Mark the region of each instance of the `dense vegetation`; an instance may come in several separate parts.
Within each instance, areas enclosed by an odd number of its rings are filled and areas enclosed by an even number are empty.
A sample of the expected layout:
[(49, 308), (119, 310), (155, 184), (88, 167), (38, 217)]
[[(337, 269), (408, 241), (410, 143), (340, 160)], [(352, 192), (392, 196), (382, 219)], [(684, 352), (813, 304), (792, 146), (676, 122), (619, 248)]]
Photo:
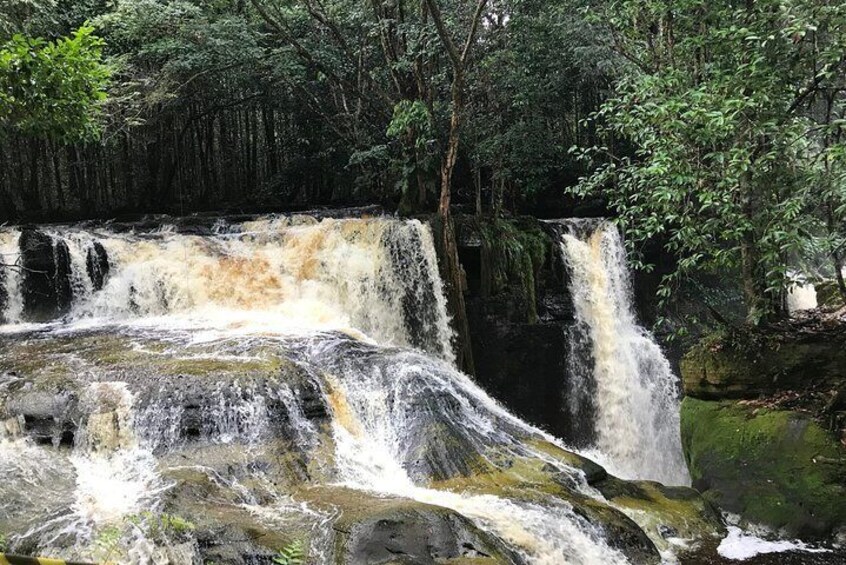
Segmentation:
[[(454, 65), (446, 41), (467, 54), (461, 73), (461, 136), (454, 184), (461, 202), (474, 204), (473, 186), (485, 190), (481, 207), (516, 205), (526, 197), (577, 176), (567, 149), (592, 138), (579, 122), (597, 107), (607, 81), (594, 56), (585, 56), (586, 35), (575, 11), (536, 0), (497, 2), (394, 2), (338, 0), (174, 1), (157, 0), (65, 1), (35, 6), (20, 0), (19, 17), (3, 26), (5, 33), (49, 40), (69, 36), (88, 22), (105, 42), (105, 60), (113, 71), (108, 101), (97, 106), (102, 119), (100, 140), (58, 144), (53, 135), (15, 136), (6, 140), (0, 192), (6, 196), (5, 217), (43, 210), (47, 216), (155, 209), (177, 211), (224, 205), (290, 207), (300, 204), (380, 202), (412, 212), (432, 210), (437, 200), (452, 115)], [(432, 8), (437, 10), (443, 25), (440, 34)], [(475, 20), (474, 41), (466, 42)]]
[[(80, 217), (134, 211), (187, 211), (233, 207), (251, 209), (380, 202), (403, 213), (440, 212), (443, 218), (456, 206), (481, 214), (526, 211), (560, 214), (575, 197), (588, 198), (618, 216), (634, 252), (655, 241), (677, 259), (660, 292), (667, 297), (685, 276), (699, 270), (738, 272), (752, 322), (777, 315), (794, 270), (836, 278), (845, 297), (842, 274), (846, 252), (846, 76), (846, 9), (841, 2), (821, 0), (721, 2), (684, 1), (400, 0), (3, 0), (0, 18), (0, 219)], [(447, 220), (443, 234), (447, 248), (455, 247)]]

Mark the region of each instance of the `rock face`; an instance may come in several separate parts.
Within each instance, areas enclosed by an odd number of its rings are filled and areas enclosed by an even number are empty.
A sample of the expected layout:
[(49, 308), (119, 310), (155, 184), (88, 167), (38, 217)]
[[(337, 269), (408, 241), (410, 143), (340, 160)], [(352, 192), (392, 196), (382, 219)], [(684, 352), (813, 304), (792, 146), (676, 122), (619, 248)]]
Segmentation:
[(477, 380), (495, 397), (523, 418), (576, 445), (585, 445), (591, 438), (590, 430), (578, 425), (567, 401), (567, 363), (570, 346), (570, 332), (574, 322), (573, 306), (567, 288), (567, 273), (560, 260), (557, 237), (535, 218), (491, 221), (465, 217), (457, 220), (460, 258), (466, 272), (467, 290), (465, 295)]
[(689, 397), (684, 400), (682, 408), (682, 430), (683, 442), (694, 485), (707, 498), (725, 510), (738, 514), (751, 523), (763, 524), (801, 538), (824, 538), (846, 527), (846, 450), (807, 415), (787, 410), (758, 409), (728, 401), (719, 402), (699, 400)]
[(686, 394), (700, 398), (712, 399), (735, 398), (754, 398), (758, 396), (786, 390), (828, 389), (846, 381), (846, 331), (833, 331), (822, 334), (787, 336), (751, 336), (739, 339), (736, 344), (725, 338), (713, 337), (707, 338), (690, 350), (681, 361), (681, 370)]
[[(0, 342), (0, 446), (14, 446), (13, 459), (0, 459), (4, 473), (0, 486), (0, 531), (12, 537), (16, 552), (62, 554), (89, 562), (91, 555), (25, 534), (60, 511), (71, 517), (88, 466), (105, 466), (128, 480), (145, 505), (159, 497), (151, 512), (125, 508), (117, 523), (104, 518), (96, 526), (116, 524), (125, 537), (140, 527), (154, 552), (176, 552), (155, 562), (179, 564), (198, 562), (241, 564), (269, 563), (294, 542), (304, 543), (316, 563), (518, 564), (527, 563), (523, 552), (505, 541), (511, 514), (496, 514), (500, 527), (489, 529), (453, 501), (466, 496), (489, 497), (513, 501), (510, 509), (551, 507), (550, 521), (562, 514), (596, 535), (635, 564), (657, 564), (666, 537), (711, 538), (722, 529), (718, 518), (694, 491), (616, 479), (600, 466), (529, 431), (511, 430), (519, 444), (477, 442), (454, 405), (465, 397), (441, 395), (419, 373), (410, 384), (421, 393), (403, 430), (411, 434), (405, 468), (429, 494), (418, 499), (339, 487), (339, 443), (344, 437), (332, 432), (336, 424), (360, 435), (362, 418), (354, 411), (355, 396), (334, 387), (353, 374), (339, 370), (354, 359), (396, 383), (397, 367), (380, 365), (379, 357), (403, 356), (403, 352), (385, 353), (356, 341), (338, 352), (336, 365), (304, 366), (296, 353), (305, 342), (255, 342), (245, 356), (242, 342), (187, 343), (141, 334), (116, 334), (94, 331), (48, 336), (33, 334)], [(112, 508), (109, 502), (86, 496), (95, 511)], [(508, 432), (505, 421), (485, 431), (500, 434)]]
[(46, 321), (68, 313), (72, 300), (72, 291), (70, 279), (71, 270), (70, 257), (67, 245), (62, 241), (55, 241), (48, 235), (40, 231), (29, 229), (23, 229), (20, 238), (21, 264), (23, 272), (23, 283), (24, 315), (28, 321)]
[(682, 361), (682, 375), (687, 396), (682, 403), (681, 416), (682, 443), (694, 485), (709, 500), (725, 510), (739, 515), (748, 523), (764, 525), (792, 536), (811, 539), (827, 538), (846, 531), (846, 444), (843, 433), (846, 407), (838, 403), (846, 378), (846, 351), (842, 332), (831, 331), (797, 338), (784, 336), (749, 336), (744, 340), (709, 337), (693, 349)]
[(342, 515), (333, 527), (338, 534), (335, 538), (335, 562), (339, 565), (347, 563), (387, 564), (392, 563), (412, 563), (424, 565), (439, 563), (458, 563), (465, 559), (478, 564), (518, 564), (523, 562), (490, 536), (481, 531), (465, 518), (448, 509), (401, 499), (370, 498), (360, 493), (332, 489), (325, 498), (343, 509)]

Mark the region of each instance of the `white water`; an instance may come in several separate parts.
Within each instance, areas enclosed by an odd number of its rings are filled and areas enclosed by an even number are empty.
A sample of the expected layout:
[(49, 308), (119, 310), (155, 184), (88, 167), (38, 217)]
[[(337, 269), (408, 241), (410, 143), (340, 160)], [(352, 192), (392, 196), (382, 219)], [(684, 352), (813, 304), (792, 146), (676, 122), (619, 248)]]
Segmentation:
[[(632, 291), (623, 242), (616, 228), (607, 223), (573, 222), (562, 235), (562, 252), (571, 276), (570, 287), (578, 325), (574, 332), (572, 376), (582, 389), (574, 391), (573, 398), (582, 403), (594, 403), (596, 446), (611, 470), (626, 478), (652, 479), (666, 484), (687, 485), (690, 480), (681, 450), (679, 426), (679, 398), (676, 379), (659, 346), (649, 332), (637, 324), (632, 304)], [(580, 345), (589, 351), (589, 359), (578, 356)]]
[(752, 533), (745, 532), (737, 526), (728, 526), (728, 535), (721, 542), (718, 548), (718, 553), (728, 559), (741, 561), (746, 560), (761, 554), (776, 553), (791, 551), (799, 551), (807, 553), (824, 553), (829, 550), (816, 548), (799, 541), (777, 540), (767, 540)]
[[(82, 231), (71, 228), (48, 231), (54, 241), (66, 244), (71, 260), (72, 309), (67, 319), (79, 326), (95, 327), (107, 323), (127, 323), (172, 328), (242, 330), (246, 333), (307, 333), (315, 331), (338, 330), (362, 332), (379, 343), (418, 347), (449, 360), (453, 359), (449, 321), (430, 229), (420, 222), (383, 219), (317, 220), (304, 217), (296, 221), (288, 219), (260, 220), (218, 229), (217, 235), (204, 237), (178, 234), (172, 229), (162, 229), (152, 234), (117, 233), (106, 230)], [(95, 292), (86, 267), (86, 259), (96, 240), (107, 250), (111, 270), (103, 289)], [(23, 302), (18, 276), (11, 276), (5, 282), (10, 299), (4, 313), (9, 322), (20, 322)], [(2, 233), (3, 252), (16, 259), (18, 253), (16, 232)], [(420, 317), (410, 321), (411, 313)]]
[[(204, 342), (223, 358), (252, 356), (251, 343), (266, 339), (282, 345), (313, 372), (332, 411), (333, 474), (339, 484), (383, 496), (399, 496), (452, 509), (504, 541), (531, 564), (622, 564), (626, 558), (609, 544), (603, 532), (574, 511), (568, 503), (545, 496), (530, 500), (438, 488), (440, 479), (460, 475), (461, 456), (496, 467), (503, 457), (528, 457), (554, 467), (583, 494), (602, 500), (579, 472), (530, 447), (527, 438), (560, 443), (512, 416), (454, 367), (446, 306), (429, 228), (417, 221), (279, 219), (220, 226), (212, 236), (183, 235), (168, 227), (151, 234), (54, 229), (51, 237), (69, 247), (73, 303), (67, 319), (43, 327), (57, 336), (106, 325), (172, 340), (177, 349)], [(687, 482), (678, 466), (678, 437), (668, 433), (667, 413), (675, 409), (671, 375), (656, 343), (635, 323), (628, 296), (624, 258), (614, 231), (586, 241), (564, 235), (564, 249), (571, 263), (577, 312), (596, 347), (599, 449), (614, 467), (629, 476)], [(42, 548), (59, 547), (62, 537), (73, 536), (89, 543), (100, 529), (139, 512), (157, 508), (168, 485), (160, 476), (161, 457), (184, 447), (185, 398), (179, 387), (164, 387), (140, 401), (122, 382), (92, 384), (87, 397), (89, 417), (67, 459), (70, 500), (55, 502), (69, 510), (23, 535), (38, 538)], [(237, 380), (217, 385), (201, 408), (197, 442), (207, 445), (238, 444), (248, 452), (268, 436), (271, 424), (268, 403), (280, 399), (302, 447), (316, 444), (316, 433), (289, 388), (263, 389)], [(196, 467), (239, 495), (245, 509), (268, 520), (273, 511), (312, 515), (322, 540), (332, 534), (325, 526), (332, 516), (305, 508), (279, 491), (256, 469), (249, 487), (208, 467)], [(107, 250), (111, 270), (102, 290), (95, 290), (85, 262), (96, 240)], [(6, 305), (5, 318), (20, 321), (24, 310), (19, 283), (6, 278), (6, 288), (14, 298)], [(38, 463), (53, 457), (50, 448), (26, 445)], [(20, 445), (0, 456), (0, 469), (15, 465)], [(156, 550), (142, 539), (133, 548), (139, 562)], [(328, 554), (326, 541), (312, 542), (316, 554)], [(224, 343), (244, 343), (239, 351), (223, 352)], [(10, 324), (4, 331), (30, 330), (32, 325)], [(16, 234), (1, 240), (12, 251)], [(40, 489), (56, 469), (35, 482)], [(252, 492), (260, 484), (262, 497)], [(32, 469), (9, 476), (26, 476)]]
[[(126, 517), (155, 507), (167, 486), (158, 473), (157, 462), (149, 448), (137, 440), (132, 425), (132, 396), (125, 384), (108, 382), (91, 384), (80, 399), (90, 412), (84, 425), (79, 428), (73, 451), (66, 455), (51, 449), (37, 446), (22, 438), (0, 439), (0, 470), (5, 482), (0, 488), (0, 499), (11, 500), (12, 504), (6, 509), (0, 503), (0, 517), (18, 515), (21, 508), (26, 508), (35, 517), (28, 530), (17, 535), (21, 539), (36, 540), (46, 553), (56, 552), (49, 548), (64, 546), (68, 537), (80, 544), (89, 543), (104, 528), (122, 525)], [(38, 512), (52, 517), (44, 520)]]
[[(340, 377), (333, 381), (333, 432), (340, 483), (349, 487), (398, 496), (453, 509), (510, 544), (529, 562), (541, 565), (592, 564), (616, 564), (628, 562), (622, 554), (608, 545), (601, 530), (576, 514), (568, 503), (546, 497), (545, 504), (509, 499), (489, 494), (470, 494), (427, 487), (425, 478), (416, 480), (409, 473), (409, 464), (420, 456), (419, 451), (408, 448), (437, 448), (433, 445), (415, 446), (415, 440), (430, 438), (419, 427), (427, 428), (427, 424), (453, 421), (460, 440), (484, 455), (488, 450), (546, 458), (541, 454), (527, 449), (520, 440), (522, 434), (539, 436), (540, 432), (507, 413), (464, 375), (412, 353), (399, 353), (374, 364), (369, 372), (359, 364), (372, 365), (368, 359), (349, 361), (349, 354), (333, 355), (327, 370)], [(455, 402), (455, 407), (438, 402), (427, 404), (425, 398), (431, 398), (432, 391)], [(578, 473), (557, 463), (558, 468), (573, 475), (574, 481), (582, 480)], [(323, 352), (315, 352), (318, 359), (325, 354), (326, 346)]]
[(0, 271), (2, 275), (0, 282), (3, 287), (0, 291), (0, 296), (5, 297), (6, 302), (4, 310), (0, 314), (0, 323), (14, 324), (21, 321), (23, 310), (23, 300), (20, 283), (20, 271), (16, 265), (19, 255), (19, 243), (20, 233), (16, 230), (0, 231)]
[(800, 273), (790, 272), (787, 274), (795, 281), (789, 286), (786, 298), (788, 312), (792, 314), (803, 311), (812, 310), (818, 307), (817, 293), (814, 285), (807, 281), (806, 277)]

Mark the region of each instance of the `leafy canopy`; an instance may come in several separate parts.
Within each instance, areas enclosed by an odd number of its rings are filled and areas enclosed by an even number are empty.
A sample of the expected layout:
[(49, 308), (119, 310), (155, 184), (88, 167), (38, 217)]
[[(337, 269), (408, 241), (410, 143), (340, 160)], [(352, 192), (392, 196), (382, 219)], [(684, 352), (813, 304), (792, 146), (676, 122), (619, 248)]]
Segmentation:
[(103, 41), (95, 35), (92, 27), (82, 26), (70, 36), (50, 41), (40, 38), (30, 38), (17, 34), (0, 46), (0, 136), (20, 135), (69, 141), (94, 138), (99, 134), (100, 104), (106, 97), (106, 88), (111, 72), (102, 60)]
[[(609, 143), (582, 150), (582, 157), (594, 160), (598, 168), (574, 190), (580, 194), (602, 194), (619, 217), (633, 250), (654, 237), (664, 242), (666, 250), (681, 257), (678, 270), (666, 280), (660, 294), (667, 298), (677, 278), (694, 269), (741, 269), (751, 322), (778, 309), (778, 297), (789, 280), (786, 265), (822, 235), (820, 190), (825, 183), (834, 213), (842, 213), (845, 187), (840, 181), (832, 186), (831, 166), (843, 169), (843, 70), (846, 53), (846, 6), (839, 2), (762, 0), (747, 3), (653, 0), (613, 2), (593, 16), (607, 24), (607, 32), (627, 64), (614, 94), (594, 117)], [(617, 148), (622, 138), (632, 144), (635, 150), (622, 154)], [(827, 100), (828, 111), (820, 111)]]

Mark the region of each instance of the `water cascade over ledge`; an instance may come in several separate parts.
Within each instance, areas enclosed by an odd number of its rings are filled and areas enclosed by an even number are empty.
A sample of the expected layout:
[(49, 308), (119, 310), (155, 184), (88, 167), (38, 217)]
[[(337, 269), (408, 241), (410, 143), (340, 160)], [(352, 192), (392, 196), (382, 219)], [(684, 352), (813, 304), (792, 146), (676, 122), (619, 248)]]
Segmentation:
[(569, 395), (574, 413), (584, 412), (595, 427), (595, 446), (613, 470), (628, 478), (645, 478), (669, 484), (685, 485), (691, 483), (681, 449), (679, 426), (679, 394), (677, 381), (666, 358), (652, 335), (637, 323), (633, 305), (631, 281), (623, 242), (617, 229), (610, 222), (591, 220), (568, 220), (561, 224), (561, 251), (570, 274), (569, 286), (576, 314), (576, 325), (571, 335), (570, 377), (576, 385)]
[[(0, 530), (14, 551), (121, 563), (271, 563), (275, 555), (300, 543), (309, 563), (655, 563), (672, 557), (674, 550), (721, 531), (720, 519), (690, 490), (619, 480), (560, 441), (516, 418), (453, 366), (450, 327), (429, 226), (414, 220), (269, 217), (184, 233), (167, 225), (153, 231), (123, 231), (108, 226), (2, 230), (0, 311)], [(628, 477), (684, 482), (675, 464), (663, 417), (638, 423), (640, 436), (618, 411), (615, 386), (642, 387), (631, 392), (651, 410), (667, 410), (653, 388), (665, 385), (658, 358), (635, 358), (645, 376), (615, 372), (628, 359), (597, 368), (597, 448)], [(580, 321), (602, 355), (623, 356), (634, 346), (646, 352), (650, 337), (635, 325), (592, 329), (627, 311), (591, 312), (578, 301), (599, 301), (589, 294), (575, 298)], [(580, 277), (598, 276), (575, 256), (593, 244), (574, 237), (568, 250), (575, 291), (589, 287)], [(638, 459), (636, 453), (649, 449), (652, 458), (664, 450), (665, 475)], [(602, 331), (617, 331), (629, 344), (622, 354), (603, 341)], [(643, 435), (656, 434), (653, 445), (643, 443)], [(603, 377), (628, 379), (599, 385)], [(619, 425), (617, 441), (606, 432)]]

